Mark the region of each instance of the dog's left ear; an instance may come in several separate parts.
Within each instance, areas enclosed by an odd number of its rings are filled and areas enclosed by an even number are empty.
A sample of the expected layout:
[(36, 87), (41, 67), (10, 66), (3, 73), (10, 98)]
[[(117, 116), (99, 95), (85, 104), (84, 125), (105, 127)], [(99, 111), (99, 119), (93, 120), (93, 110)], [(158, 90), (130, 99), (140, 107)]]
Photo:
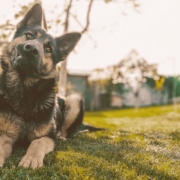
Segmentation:
[(43, 20), (45, 24), (45, 21), (46, 23), (45, 16), (43, 14), (42, 6), (38, 3), (36, 4), (27, 12), (22, 21), (18, 24), (17, 28), (24, 27), (32, 26), (37, 25), (38, 25), (42, 26)]
[(60, 61), (61, 61), (65, 60), (69, 53), (72, 51), (79, 40), (81, 36), (81, 34), (76, 32), (72, 32), (74, 33), (68, 33), (62, 36), (56, 38), (56, 42), (60, 53), (60, 58), (61, 56)]

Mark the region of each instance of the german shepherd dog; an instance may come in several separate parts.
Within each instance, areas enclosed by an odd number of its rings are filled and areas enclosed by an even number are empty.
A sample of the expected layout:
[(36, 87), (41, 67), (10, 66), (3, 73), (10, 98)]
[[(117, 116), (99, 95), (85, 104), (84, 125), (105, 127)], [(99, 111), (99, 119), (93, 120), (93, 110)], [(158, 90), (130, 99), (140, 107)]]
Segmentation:
[(73, 49), (80, 38), (81, 34), (76, 32), (70, 33), (54, 38), (46, 32), (45, 18), (44, 17), (42, 8), (40, 4), (35, 4), (27, 13), (20, 23), (18, 25), (12, 41), (4, 48), (1, 61), (2, 72), (0, 76), (0, 166), (2, 167), (7, 157), (11, 154), (13, 146), (19, 140), (24, 138), (30, 143), (26, 153), (20, 162), (18, 166), (26, 167), (30, 167), (34, 169), (43, 166), (43, 160), (46, 154), (54, 149), (55, 142), (55, 138), (57, 135), (60, 139), (64, 139), (72, 134), (73, 131), (76, 126), (82, 123), (83, 114), (82, 101), (78, 96), (64, 98), (56, 97), (55, 88), (57, 84), (57, 77), (58, 75), (55, 67), (57, 63), (65, 59)]

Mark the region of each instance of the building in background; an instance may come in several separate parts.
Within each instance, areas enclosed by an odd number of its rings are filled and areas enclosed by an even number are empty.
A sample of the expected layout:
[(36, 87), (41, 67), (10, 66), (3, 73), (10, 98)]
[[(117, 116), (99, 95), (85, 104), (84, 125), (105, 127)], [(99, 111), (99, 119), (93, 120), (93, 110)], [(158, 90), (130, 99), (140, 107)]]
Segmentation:
[[(95, 110), (120, 108), (129, 107), (135, 107), (135, 98), (131, 88), (125, 84), (117, 84), (113, 85), (110, 93), (105, 83), (104, 85), (98, 83), (100, 82), (93, 81), (89, 81), (90, 73), (86, 73), (77, 71), (69, 71), (68, 76), (67, 90), (67, 94), (78, 93), (82, 95), (84, 102), (85, 110)], [(139, 93), (139, 107), (161, 105), (172, 103), (172, 100), (178, 100), (180, 96), (180, 82), (179, 78), (171, 77), (165, 77), (165, 81), (162, 88), (157, 89), (156, 84), (154, 79), (148, 78), (146, 82), (143, 83)], [(175, 92), (173, 87), (177, 87), (176, 88)], [(176, 83), (176, 86), (173, 85)]]
[(67, 93), (66, 93), (67, 95), (75, 93), (80, 94), (82, 96), (84, 103), (84, 107), (89, 110), (90, 108), (90, 98), (91, 100), (90, 86), (88, 82), (89, 73), (80, 71), (68, 71), (67, 80)]

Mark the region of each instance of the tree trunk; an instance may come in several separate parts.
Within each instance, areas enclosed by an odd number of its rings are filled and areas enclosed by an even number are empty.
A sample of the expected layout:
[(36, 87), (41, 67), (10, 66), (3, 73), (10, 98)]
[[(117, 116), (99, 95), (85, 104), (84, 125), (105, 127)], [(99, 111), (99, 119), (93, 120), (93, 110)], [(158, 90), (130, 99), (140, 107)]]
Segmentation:
[[(62, 96), (65, 96), (66, 94), (67, 75), (67, 69), (66, 71), (67, 63), (67, 59), (62, 62), (61, 63), (61, 67), (59, 77), (59, 81), (58, 94)], [(88, 7), (87, 13), (86, 16), (86, 24), (84, 28), (82, 29), (81, 34), (84, 34), (88, 29), (90, 22), (90, 14), (92, 5), (94, 0), (90, 0)], [(70, 10), (72, 6), (73, 0), (69, 0), (69, 2), (68, 6), (66, 10), (66, 18), (64, 26), (64, 33), (67, 33), (68, 31), (69, 26), (69, 22)]]
[(135, 98), (135, 110), (136, 112), (139, 108), (139, 92), (137, 92), (134, 94)]
[(67, 76), (66, 65), (67, 67), (67, 59), (65, 60), (62, 62), (61, 61), (61, 66), (59, 76), (59, 81), (58, 94), (62, 96), (66, 96), (66, 90)]
[[(67, 76), (67, 69), (66, 71), (67, 67), (66, 69), (67, 65), (67, 59), (65, 59), (62, 63), (61, 61), (61, 66), (59, 76), (59, 81), (58, 94), (62, 96), (66, 96), (66, 92)], [(69, 24), (69, 15), (73, 0), (69, 0), (69, 2), (68, 6), (66, 10), (66, 18), (64, 26), (64, 33), (67, 33), (68, 32)]]
[(177, 112), (177, 104), (176, 93), (177, 85), (177, 81), (176, 77), (178, 76), (175, 76), (173, 84), (173, 96), (172, 94), (173, 104), (174, 112)]
[(95, 109), (99, 109), (100, 107), (100, 91), (98, 90), (100, 90), (98, 82), (96, 82), (95, 85), (95, 95), (94, 99), (95, 103)]

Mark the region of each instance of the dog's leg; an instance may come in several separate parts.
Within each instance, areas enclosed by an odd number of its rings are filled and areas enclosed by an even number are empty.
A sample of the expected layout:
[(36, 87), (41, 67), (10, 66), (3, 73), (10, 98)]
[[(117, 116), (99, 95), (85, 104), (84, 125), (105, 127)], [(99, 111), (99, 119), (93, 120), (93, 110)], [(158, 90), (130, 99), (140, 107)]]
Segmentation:
[(22, 159), (19, 164), (19, 166), (26, 167), (30, 167), (34, 169), (39, 167), (43, 166), (43, 160), (45, 156), (45, 154), (49, 153), (49, 152), (53, 151), (54, 147), (54, 140), (46, 136), (47, 137), (42, 137), (38, 139), (32, 141), (28, 149), (26, 154)]
[[(58, 104), (60, 109), (64, 115), (64, 121), (61, 128), (58, 132), (56, 137), (62, 140), (67, 140), (65, 139), (74, 133), (76, 128), (82, 123), (83, 119), (83, 105), (81, 96), (77, 94), (70, 94), (63, 102), (61, 97), (58, 98)], [(69, 129), (69, 133), (68, 131)]]
[(2, 167), (4, 163), (6, 158), (9, 157), (12, 151), (13, 141), (13, 139), (4, 134), (0, 136), (0, 167)]
[(12, 148), (14, 144), (21, 135), (22, 137), (24, 127), (24, 123), (23, 123), (21, 118), (15, 115), (10, 112), (2, 113), (1, 111), (0, 116), (0, 167), (2, 167), (4, 163), (6, 158), (11, 154), (12, 150)]

